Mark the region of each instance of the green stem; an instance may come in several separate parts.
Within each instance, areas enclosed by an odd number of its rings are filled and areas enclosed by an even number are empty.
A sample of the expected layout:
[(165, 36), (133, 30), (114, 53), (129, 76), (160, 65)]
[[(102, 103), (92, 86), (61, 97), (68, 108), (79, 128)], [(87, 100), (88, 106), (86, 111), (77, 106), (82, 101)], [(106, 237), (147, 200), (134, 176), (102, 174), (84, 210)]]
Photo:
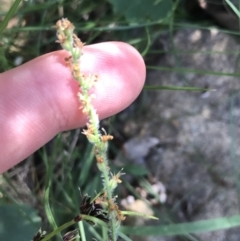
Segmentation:
[(83, 222), (79, 222), (79, 226), (81, 237), (81, 241), (86, 241), (86, 239), (84, 227)]
[(96, 157), (99, 157), (101, 161), (97, 163), (99, 169), (102, 173), (104, 189), (106, 191), (108, 204), (109, 224), (110, 233), (112, 241), (117, 241), (117, 233), (118, 223), (117, 216), (118, 214), (115, 206), (111, 207), (113, 205), (115, 205), (113, 195), (113, 190), (117, 187), (111, 183), (111, 177), (108, 165), (108, 161), (106, 153), (107, 151), (107, 142), (102, 140), (102, 136), (99, 130), (99, 120), (98, 115), (91, 102), (92, 97), (89, 92), (94, 84), (95, 80), (90, 78), (93, 76), (89, 76), (89, 78), (83, 77), (80, 71), (79, 64), (79, 60), (82, 54), (81, 49), (81, 42), (73, 33), (74, 26), (70, 25), (68, 20), (65, 23), (63, 18), (62, 22), (57, 23), (57, 26), (60, 26), (58, 31), (58, 35), (59, 41), (65, 49), (71, 53), (72, 59), (70, 58), (72, 68), (72, 72), (73, 76), (78, 82), (80, 87), (81, 93), (79, 93), (79, 97), (83, 107), (84, 113), (87, 113), (89, 120), (89, 126), (91, 126), (91, 130), (86, 130), (86, 135), (89, 141), (95, 145), (97, 152)]
[[(93, 131), (97, 141), (93, 144), (97, 147), (99, 151), (99, 155), (101, 158), (103, 162), (98, 165), (101, 165), (101, 168), (99, 168), (103, 175), (104, 182), (104, 186), (107, 193), (107, 197), (109, 201), (113, 201), (113, 195), (112, 197), (113, 189), (111, 188), (110, 181), (110, 174), (108, 166), (108, 161), (105, 153), (107, 148), (102, 147), (103, 143), (99, 140), (101, 140), (101, 135), (98, 128), (99, 128), (99, 121), (98, 116), (95, 109), (94, 108), (90, 103), (88, 107), (89, 113), (89, 119), (94, 128)], [(117, 215), (115, 210), (111, 211), (108, 212), (112, 212), (113, 216), (114, 217), (110, 219), (109, 225), (111, 230), (112, 241), (116, 241), (117, 237), (117, 232), (115, 223), (116, 221), (116, 217)], [(89, 97), (88, 89), (81, 88), (83, 97)], [(78, 81), (80, 84), (80, 86), (84, 86), (84, 80), (81, 78), (79, 78)], [(74, 60), (74, 63), (78, 63), (77, 60)]]
[[(49, 234), (44, 237), (41, 241), (47, 241), (49, 240), (60, 232), (72, 225), (76, 223), (76, 222), (74, 219), (62, 225), (53, 231)], [(81, 220), (78, 222), (81, 222), (83, 220), (88, 220), (98, 224), (103, 227), (107, 228), (107, 224), (101, 220), (97, 218), (91, 216), (85, 215), (81, 215)], [(82, 236), (81, 237), (83, 241), (87, 239), (85, 239), (85, 234)], [(81, 230), (81, 226), (80, 225), (80, 230)], [(81, 225), (83, 224), (79, 224)]]
[(41, 241), (45, 241), (49, 240), (54, 236), (65, 229), (74, 224), (75, 222), (76, 221), (72, 220), (68, 222), (59, 227), (53, 231), (49, 234), (44, 237)]

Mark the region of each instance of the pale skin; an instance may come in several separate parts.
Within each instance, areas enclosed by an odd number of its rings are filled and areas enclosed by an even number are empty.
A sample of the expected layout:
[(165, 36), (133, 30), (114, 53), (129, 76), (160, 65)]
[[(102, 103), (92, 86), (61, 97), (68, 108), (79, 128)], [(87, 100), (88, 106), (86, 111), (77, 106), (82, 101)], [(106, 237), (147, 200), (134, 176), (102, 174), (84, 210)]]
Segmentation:
[[(70, 69), (65, 64), (64, 59), (69, 54), (63, 50), (50, 53), (39, 57), (23, 65), (9, 71), (0, 74), (0, 173), (4, 172), (26, 158), (50, 140), (60, 132), (85, 126), (86, 118), (79, 108), (80, 106), (77, 95), (78, 89), (78, 83), (72, 78)], [(146, 77), (146, 70), (144, 62), (141, 56), (134, 48), (127, 44), (120, 42), (107, 42), (83, 47), (83, 55), (80, 61), (81, 71), (86, 74), (90, 73), (94, 73), (99, 76), (99, 80), (92, 91), (96, 96), (93, 103), (101, 119), (111, 116), (123, 110), (134, 101), (141, 91)]]

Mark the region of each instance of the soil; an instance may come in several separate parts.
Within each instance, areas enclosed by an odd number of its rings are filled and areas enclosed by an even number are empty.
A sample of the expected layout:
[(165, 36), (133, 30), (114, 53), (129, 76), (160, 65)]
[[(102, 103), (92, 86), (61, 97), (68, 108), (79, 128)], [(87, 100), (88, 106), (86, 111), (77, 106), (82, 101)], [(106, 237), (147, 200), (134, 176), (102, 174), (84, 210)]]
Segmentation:
[[(240, 98), (239, 94), (240, 86), (239, 76), (235, 77), (230, 75), (240, 73), (238, 55), (240, 47), (236, 38), (214, 30), (187, 29), (189, 30), (179, 30), (174, 36), (172, 45), (169, 35), (159, 39), (168, 54), (159, 56), (157, 67), (168, 67), (172, 71), (154, 70), (149, 70), (146, 85), (191, 86), (207, 88), (215, 91), (198, 92), (157, 90), (151, 91), (144, 91), (145, 101), (145, 113), (135, 121), (135, 124), (128, 122), (123, 129), (128, 130), (134, 127), (140, 135), (133, 137), (142, 140), (154, 138), (156, 144), (151, 146), (147, 155), (133, 159), (132, 161), (148, 168), (155, 179), (164, 185), (167, 191), (166, 201), (159, 207), (160, 211), (164, 205), (173, 213), (178, 223), (209, 219), (239, 214), (239, 179), (240, 137)], [(223, 230), (193, 235), (198, 240), (227, 241), (235, 241), (240, 240), (240, 228)], [(147, 240), (169, 241), (186, 240), (179, 237), (161, 237)], [(137, 148), (131, 147), (131, 156), (134, 156), (134, 151), (138, 152)], [(192, 71), (177, 72), (176, 68)], [(128, 147), (128, 142), (124, 148)]]

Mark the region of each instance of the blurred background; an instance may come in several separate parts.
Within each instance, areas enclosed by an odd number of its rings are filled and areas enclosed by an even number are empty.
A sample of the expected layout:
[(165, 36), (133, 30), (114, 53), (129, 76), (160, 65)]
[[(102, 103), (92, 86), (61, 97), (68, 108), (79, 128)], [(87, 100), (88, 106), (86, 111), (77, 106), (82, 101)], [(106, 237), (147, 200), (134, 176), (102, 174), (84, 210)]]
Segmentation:
[[(117, 192), (119, 204), (122, 210), (131, 210), (157, 216), (159, 221), (151, 221), (138, 217), (125, 219), (122, 229), (132, 240), (145, 241), (236, 241), (240, 240), (240, 182), (239, 178), (240, 138), (240, 81), (239, 56), (240, 50), (239, 37), (240, 1), (236, 0), (106, 0), (32, 0), (20, 1), (0, 0), (0, 71), (4, 72), (46, 53), (60, 49), (53, 26), (61, 18), (67, 18), (75, 25), (77, 35), (87, 44), (109, 41), (124, 41), (135, 47), (143, 55), (147, 68), (147, 77), (144, 89), (138, 99), (125, 110), (117, 115), (102, 121), (101, 124), (114, 138), (109, 147), (109, 156), (112, 171), (117, 172), (123, 167), (126, 174)], [(81, 198), (78, 187), (83, 195), (87, 193), (92, 196), (101, 189), (101, 182), (95, 162), (92, 147), (78, 129), (60, 134), (20, 164), (0, 176), (0, 240), (30, 241), (41, 226), (43, 230), (49, 231), (78, 215)], [(84, 223), (87, 239), (102, 240), (101, 231)], [(60, 236), (52, 240), (62, 240)]]

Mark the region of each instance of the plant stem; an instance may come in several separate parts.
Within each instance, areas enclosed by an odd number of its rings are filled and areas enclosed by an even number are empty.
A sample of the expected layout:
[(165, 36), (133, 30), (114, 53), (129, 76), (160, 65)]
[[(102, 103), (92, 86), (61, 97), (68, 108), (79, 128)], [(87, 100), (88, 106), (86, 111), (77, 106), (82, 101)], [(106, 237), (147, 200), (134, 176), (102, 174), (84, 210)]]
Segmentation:
[(107, 202), (108, 208), (109, 228), (110, 232), (109, 232), (111, 241), (117, 241), (117, 230), (120, 225), (120, 221), (124, 219), (124, 217), (121, 213), (115, 201), (116, 197), (113, 196), (113, 192), (117, 185), (121, 182), (119, 178), (121, 176), (121, 172), (115, 175), (111, 175), (110, 169), (108, 165), (107, 153), (108, 145), (108, 141), (113, 139), (112, 135), (108, 135), (103, 129), (103, 135), (99, 130), (99, 118), (97, 113), (95, 109), (92, 104), (92, 100), (94, 96), (90, 94), (90, 91), (95, 84), (98, 80), (98, 75), (91, 75), (85, 76), (80, 70), (79, 62), (82, 52), (83, 44), (77, 36), (73, 33), (74, 27), (71, 22), (66, 19), (61, 19), (56, 24), (58, 41), (66, 51), (67, 50), (71, 55), (65, 59), (68, 66), (70, 66), (74, 78), (79, 84), (79, 91), (78, 95), (81, 106), (82, 111), (88, 118), (87, 129), (83, 130), (83, 134), (87, 137), (88, 141), (94, 145), (94, 151), (97, 162), (98, 169), (102, 172), (103, 191), (106, 193), (104, 202)]

